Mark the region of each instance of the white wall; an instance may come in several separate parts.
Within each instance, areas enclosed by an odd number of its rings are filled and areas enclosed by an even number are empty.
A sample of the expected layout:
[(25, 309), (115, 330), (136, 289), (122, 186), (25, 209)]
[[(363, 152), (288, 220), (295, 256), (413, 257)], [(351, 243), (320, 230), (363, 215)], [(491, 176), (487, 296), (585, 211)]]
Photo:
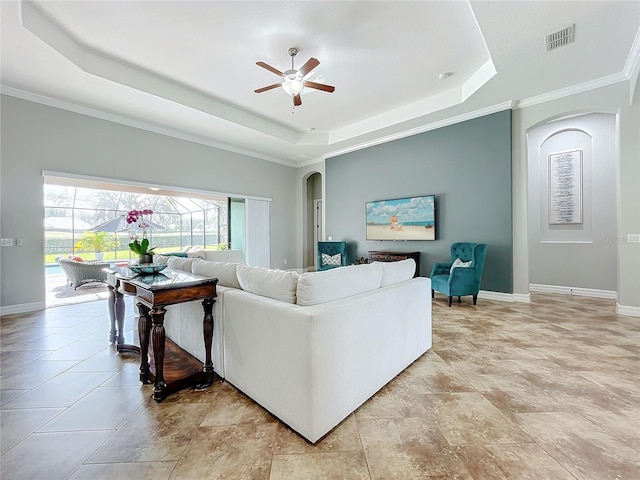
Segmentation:
[[(588, 114), (544, 123), (531, 129), (527, 134), (528, 168), (528, 205), (529, 261), (530, 283), (539, 285), (589, 289), (615, 292), (617, 281), (617, 241), (616, 221), (617, 203), (616, 174), (617, 169), (616, 132), (616, 117), (612, 114)], [(554, 225), (549, 223), (549, 155), (554, 153), (579, 149), (582, 153), (582, 223)]]
[(1, 132), (0, 229), (2, 237), (25, 239), (23, 247), (3, 247), (0, 251), (0, 303), (3, 313), (44, 308), (45, 295), (43, 257), (44, 248), (43, 229), (43, 170), (47, 170), (120, 180), (124, 180), (246, 196), (270, 198), (271, 250), (271, 265), (280, 268), (296, 251), (296, 169), (278, 164), (66, 111), (3, 95), (1, 99)]
[(631, 105), (629, 82), (621, 82), (593, 90), (520, 108), (514, 111), (513, 135), (514, 145), (513, 159), (514, 179), (514, 291), (523, 295), (528, 294), (529, 272), (529, 251), (527, 227), (527, 149), (526, 134), (534, 127), (550, 120), (574, 114), (597, 113), (616, 114), (618, 123), (617, 156), (618, 185), (617, 192), (617, 220), (616, 237), (618, 256), (616, 263), (617, 277), (616, 288), (619, 313), (640, 316), (640, 244), (627, 242), (627, 234), (640, 233), (640, 107), (637, 98)]

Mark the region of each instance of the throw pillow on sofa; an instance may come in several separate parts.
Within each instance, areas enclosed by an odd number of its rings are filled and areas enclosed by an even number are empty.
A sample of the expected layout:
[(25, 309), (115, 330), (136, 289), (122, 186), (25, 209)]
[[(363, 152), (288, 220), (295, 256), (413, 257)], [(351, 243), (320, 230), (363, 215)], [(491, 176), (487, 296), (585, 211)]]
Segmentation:
[(244, 291), (271, 298), (292, 304), (296, 304), (296, 292), (299, 275), (296, 271), (290, 271), (276, 270), (263, 267), (240, 264), (237, 267), (237, 275), (240, 286)]
[(380, 287), (396, 284), (413, 278), (416, 270), (416, 264), (414, 259), (410, 258), (405, 260), (393, 262), (373, 262), (376, 263), (380, 263), (382, 270), (382, 277)]
[(297, 295), (297, 304), (303, 306), (309, 306), (327, 302), (347, 297), (379, 288), (382, 276), (382, 266), (377, 262), (370, 264), (354, 265), (322, 271), (302, 273), (298, 282)]
[(188, 272), (191, 272), (192, 261), (195, 259), (191, 258), (187, 258), (171, 256), (168, 257), (166, 262), (169, 268), (175, 270), (180, 270)]
[(218, 285), (220, 285), (235, 288), (240, 288), (237, 275), (237, 268), (238, 264), (234, 263), (208, 261), (196, 258), (194, 258), (191, 266), (192, 270), (192, 273), (205, 276), (218, 278)]
[(322, 266), (342, 266), (342, 257), (340, 253), (334, 255), (330, 255), (325, 253), (322, 253), (321, 257), (322, 261)]

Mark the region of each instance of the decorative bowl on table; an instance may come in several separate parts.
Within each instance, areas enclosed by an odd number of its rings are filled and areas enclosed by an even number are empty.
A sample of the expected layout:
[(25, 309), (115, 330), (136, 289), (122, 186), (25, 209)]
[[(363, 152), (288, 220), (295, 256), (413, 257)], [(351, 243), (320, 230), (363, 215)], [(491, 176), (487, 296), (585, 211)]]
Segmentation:
[(138, 274), (143, 275), (155, 274), (167, 268), (167, 264), (145, 263), (147, 264), (140, 264), (130, 265), (129, 268), (134, 272)]

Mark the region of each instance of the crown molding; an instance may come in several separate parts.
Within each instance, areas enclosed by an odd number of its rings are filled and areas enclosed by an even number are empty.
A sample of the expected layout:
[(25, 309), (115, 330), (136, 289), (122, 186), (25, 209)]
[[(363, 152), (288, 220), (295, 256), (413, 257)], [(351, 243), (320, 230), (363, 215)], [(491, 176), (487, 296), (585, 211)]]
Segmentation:
[(518, 109), (525, 108), (570, 96), (628, 80), (630, 78), (623, 72), (610, 75), (597, 79), (568, 87), (518, 101), (514, 108)]

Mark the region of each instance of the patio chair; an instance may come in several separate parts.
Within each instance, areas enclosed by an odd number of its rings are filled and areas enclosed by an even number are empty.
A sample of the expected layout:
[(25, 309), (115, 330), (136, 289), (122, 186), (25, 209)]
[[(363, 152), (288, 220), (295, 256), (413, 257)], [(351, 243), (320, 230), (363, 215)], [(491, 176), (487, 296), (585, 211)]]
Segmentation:
[(84, 284), (95, 282), (107, 283), (107, 274), (102, 270), (110, 266), (110, 262), (100, 261), (79, 261), (64, 257), (57, 257), (56, 260), (66, 275), (69, 285), (75, 289)]

